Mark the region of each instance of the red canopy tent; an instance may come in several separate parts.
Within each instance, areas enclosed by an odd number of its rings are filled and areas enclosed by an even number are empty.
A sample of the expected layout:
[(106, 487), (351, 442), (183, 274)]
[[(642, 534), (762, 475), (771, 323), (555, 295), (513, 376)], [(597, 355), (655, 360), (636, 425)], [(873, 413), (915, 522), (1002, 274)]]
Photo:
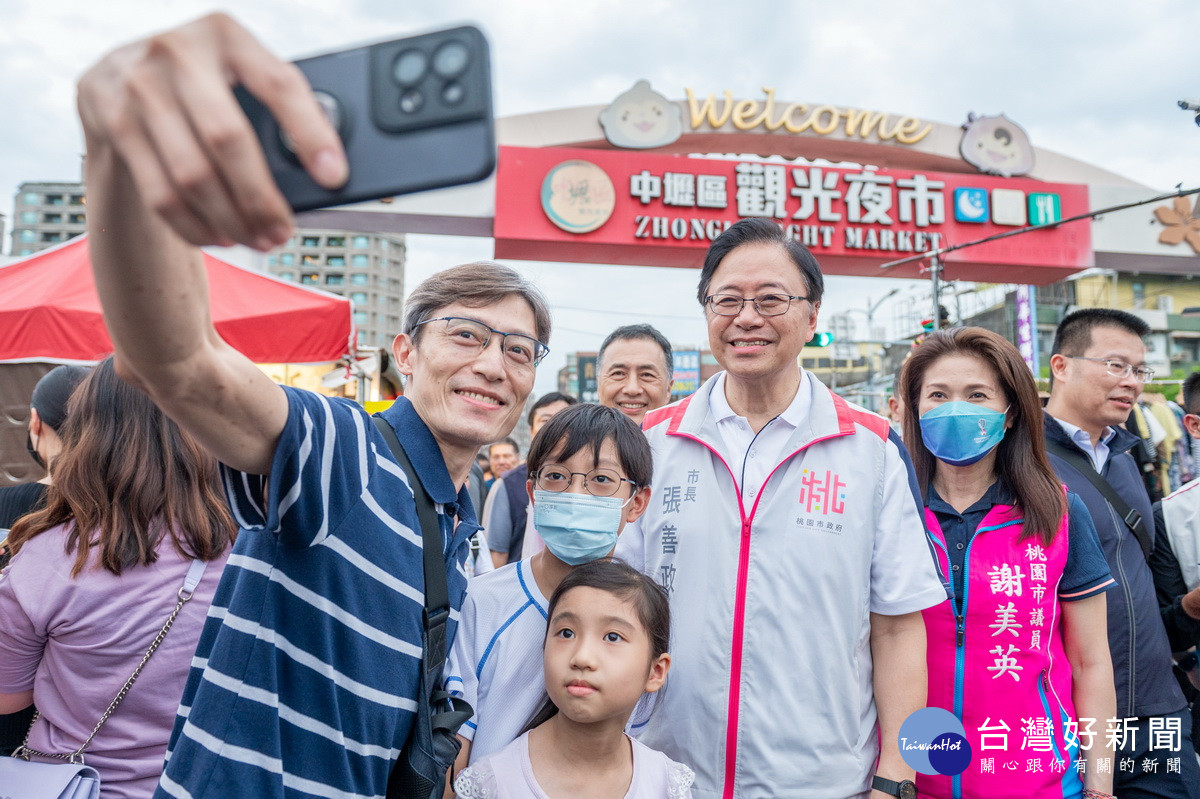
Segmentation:
[[(86, 237), (81, 236), (61, 246), (34, 255), (0, 269), (0, 362), (48, 362), (95, 361), (107, 356), (114, 349), (105, 328), (93, 279)], [(335, 361), (350, 352), (353, 330), (350, 300), (343, 297), (286, 282), (229, 264), (206, 253), (204, 257), (210, 290), (211, 312), (217, 331), (225, 341), (257, 363), (314, 363)]]

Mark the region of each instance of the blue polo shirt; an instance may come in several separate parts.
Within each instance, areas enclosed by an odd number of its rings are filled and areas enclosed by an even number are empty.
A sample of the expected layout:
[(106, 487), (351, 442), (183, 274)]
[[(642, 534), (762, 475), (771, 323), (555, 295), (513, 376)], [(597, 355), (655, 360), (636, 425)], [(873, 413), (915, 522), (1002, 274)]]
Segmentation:
[[(1058, 590), (1059, 599), (1063, 601), (1077, 601), (1103, 592), (1115, 584), (1100, 547), (1097, 534), (1090, 514), (1082, 501), (1076, 494), (1068, 492), (1068, 549), (1067, 560)], [(1010, 505), (1015, 502), (1015, 496), (1001, 481), (992, 484), (981, 498), (961, 514), (940, 497), (931, 483), (928, 490), (927, 506), (934, 511), (944, 536), (951, 569), (954, 576), (955, 604), (961, 606), (964, 581), (960, 577), (964, 565), (966, 549), (985, 516), (995, 504)]]
[[(294, 797), (384, 797), (390, 769), (409, 732), (414, 717), (423, 629), (424, 584), (421, 534), (411, 487), (370, 417), (355, 403), (286, 387), (289, 411), (268, 479), (223, 468), (222, 479), (240, 533), (203, 628), (171, 738), (165, 772), (155, 797), (203, 799)], [(479, 529), (467, 491), (455, 489), (435, 440), (408, 400), (401, 398), (384, 414), (438, 508), (452, 608), (448, 634), (453, 639), (466, 584), (463, 566), (468, 538)]]

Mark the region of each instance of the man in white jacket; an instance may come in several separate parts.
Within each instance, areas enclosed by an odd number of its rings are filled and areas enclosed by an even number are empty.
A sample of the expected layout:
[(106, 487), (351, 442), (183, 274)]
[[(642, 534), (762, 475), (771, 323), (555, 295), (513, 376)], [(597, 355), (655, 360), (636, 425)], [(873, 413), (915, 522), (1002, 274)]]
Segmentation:
[(735, 224), (711, 245), (701, 274), (699, 296), (708, 324), (711, 350), (724, 369), (688, 399), (648, 413), (643, 425), (654, 452), (655, 477), (650, 505), (637, 531), (627, 530), (616, 553), (658, 579), (670, 594), (674, 620), (670, 682), (640, 734), (644, 743), (695, 766), (697, 798), (908, 796), (915, 773), (899, 755), (898, 730), (908, 715), (926, 704), (925, 633), (920, 611), (948, 598), (930, 550), (908, 457), (884, 418), (848, 404), (799, 367), (798, 356), (815, 331), (823, 283), (815, 258), (770, 219), (747, 219)]

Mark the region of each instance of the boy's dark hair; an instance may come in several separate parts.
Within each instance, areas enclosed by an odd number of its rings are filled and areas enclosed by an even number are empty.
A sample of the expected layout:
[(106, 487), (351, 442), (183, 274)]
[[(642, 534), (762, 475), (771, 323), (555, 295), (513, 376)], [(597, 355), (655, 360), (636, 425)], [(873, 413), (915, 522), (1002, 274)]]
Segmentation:
[(1200, 371), (1196, 371), (1186, 378), (1183, 384), (1182, 391), (1182, 403), (1186, 413), (1194, 415), (1200, 415)]
[(506, 438), (496, 441), (488, 445), (487, 450), (487, 455), (490, 460), (492, 448), (497, 445), (512, 445), (514, 452), (518, 457), (520, 454), (520, 449), (516, 441), (510, 437), (506, 437)]
[(597, 365), (602, 364), (605, 352), (610, 345), (616, 341), (627, 340), (650, 340), (659, 346), (663, 352), (668, 380), (673, 373), (673, 356), (671, 344), (663, 334), (651, 325), (642, 323), (621, 326), (614, 330), (604, 339), (597, 356)]
[(776, 244), (782, 247), (800, 271), (804, 281), (806, 294), (813, 305), (820, 303), (823, 293), (823, 277), (819, 266), (814, 256), (803, 244), (787, 237), (782, 227), (772, 219), (760, 218), (748, 218), (735, 223), (713, 241), (705, 255), (697, 295), (700, 304), (704, 306), (713, 275), (724, 258), (737, 248), (744, 245), (763, 243)]
[[(563, 579), (553, 593), (548, 603), (547, 618), (552, 620), (556, 606), (566, 593), (575, 588), (588, 587), (607, 592), (633, 605), (650, 642), (651, 658), (656, 658), (669, 651), (670, 637), (670, 608), (667, 593), (657, 582), (621, 561), (609, 559), (601, 559), (574, 567)], [(547, 696), (539, 709), (522, 730), (522, 734), (542, 724), (557, 713), (558, 709)]]
[(1092, 330), (1098, 327), (1116, 327), (1140, 338), (1150, 334), (1150, 326), (1140, 318), (1124, 311), (1106, 308), (1087, 308), (1072, 312), (1062, 319), (1056, 330), (1051, 354), (1062, 354), (1068, 356), (1078, 356), (1087, 350), (1092, 340)]
[(603, 443), (612, 439), (624, 474), (639, 487), (649, 486), (653, 477), (652, 454), (645, 436), (633, 421), (618, 409), (591, 403), (577, 403), (557, 414), (543, 426), (533, 440), (526, 460), (531, 480), (544, 464), (567, 459), (586, 447), (592, 450), (597, 465)]
[(532, 427), (536, 412), (540, 409), (548, 405), (558, 402), (564, 402), (568, 405), (576, 404), (579, 400), (573, 396), (559, 392), (550, 392), (543, 395), (536, 400), (527, 415), (527, 424)]

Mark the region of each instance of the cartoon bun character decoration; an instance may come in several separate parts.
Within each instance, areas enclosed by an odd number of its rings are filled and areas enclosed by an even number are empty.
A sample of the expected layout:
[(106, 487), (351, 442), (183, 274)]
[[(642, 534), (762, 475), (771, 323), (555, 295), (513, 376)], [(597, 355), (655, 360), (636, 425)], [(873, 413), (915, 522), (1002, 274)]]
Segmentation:
[(1020, 126), (1002, 114), (994, 116), (980, 116), (970, 113), (967, 122), (963, 125), (964, 133), (960, 143), (960, 152), (963, 159), (984, 173), (1008, 177), (1023, 175), (1031, 171), (1034, 165), (1034, 151), (1027, 134)]
[(664, 146), (675, 141), (682, 135), (683, 129), (682, 111), (679, 106), (652, 89), (646, 80), (638, 80), (632, 88), (616, 98), (613, 103), (601, 112), (599, 120), (608, 141), (616, 147), (636, 149), (648, 149)]

